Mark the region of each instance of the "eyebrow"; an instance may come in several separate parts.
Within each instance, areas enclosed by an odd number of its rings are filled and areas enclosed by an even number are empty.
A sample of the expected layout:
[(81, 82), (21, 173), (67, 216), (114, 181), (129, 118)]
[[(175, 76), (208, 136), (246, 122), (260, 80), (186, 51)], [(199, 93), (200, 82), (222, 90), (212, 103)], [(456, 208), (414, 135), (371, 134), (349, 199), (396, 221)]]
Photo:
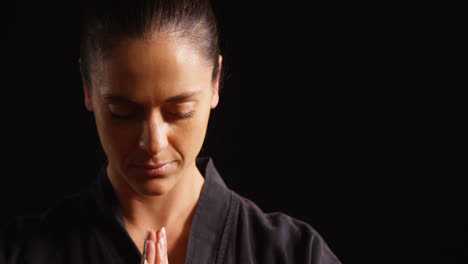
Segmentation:
[[(194, 91), (190, 92), (187, 92), (176, 95), (169, 98), (164, 101), (165, 103), (170, 102), (180, 101), (188, 99), (202, 92), (200, 91)], [(110, 94), (104, 94), (103, 96), (104, 98), (112, 101), (130, 103), (138, 104), (138, 102), (129, 98), (123, 96)]]
[(188, 99), (202, 92), (199, 90), (195, 91), (194, 91), (182, 93), (178, 95), (171, 97), (165, 100), (165, 102), (169, 102), (180, 101)]

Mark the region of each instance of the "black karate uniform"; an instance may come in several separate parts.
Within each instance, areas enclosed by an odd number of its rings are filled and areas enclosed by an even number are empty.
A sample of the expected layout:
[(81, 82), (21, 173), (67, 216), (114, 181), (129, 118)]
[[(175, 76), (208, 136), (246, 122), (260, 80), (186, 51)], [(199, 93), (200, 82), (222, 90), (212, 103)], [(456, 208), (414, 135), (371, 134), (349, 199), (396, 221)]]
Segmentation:
[[(198, 158), (197, 166), (205, 179), (200, 198), (194, 215), (189, 237), (185, 263), (201, 264), (262, 263), (268, 264), (281, 263), (309, 263), (331, 264), (340, 262), (315, 230), (307, 224), (280, 213), (265, 214), (253, 203), (227, 188), (210, 159), (206, 158)], [(30, 264), (52, 264), (56, 263), (79, 264), (139, 264), (142, 254), (127, 232), (114, 190), (106, 174), (106, 165), (100, 171), (97, 178), (86, 191), (65, 199), (36, 218), (18, 217), (3, 228), (0, 235), (0, 264)]]

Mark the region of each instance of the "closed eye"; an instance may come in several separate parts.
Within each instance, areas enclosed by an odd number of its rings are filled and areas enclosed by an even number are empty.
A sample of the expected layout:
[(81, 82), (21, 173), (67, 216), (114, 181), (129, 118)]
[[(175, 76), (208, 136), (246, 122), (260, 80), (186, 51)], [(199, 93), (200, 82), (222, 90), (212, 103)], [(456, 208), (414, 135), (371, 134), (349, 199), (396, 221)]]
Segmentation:
[(170, 115), (178, 119), (184, 120), (182, 119), (188, 119), (192, 117), (195, 111), (193, 110), (192, 110), (186, 113), (181, 114), (175, 113), (170, 113)]
[(112, 118), (116, 119), (125, 120), (129, 120), (134, 116), (128, 115), (130, 116), (122, 115), (111, 114)]
[(108, 105), (109, 111), (112, 117), (112, 118), (116, 119), (127, 120), (132, 118), (136, 113), (136, 106), (129, 103), (118, 102), (120, 103), (111, 103)]

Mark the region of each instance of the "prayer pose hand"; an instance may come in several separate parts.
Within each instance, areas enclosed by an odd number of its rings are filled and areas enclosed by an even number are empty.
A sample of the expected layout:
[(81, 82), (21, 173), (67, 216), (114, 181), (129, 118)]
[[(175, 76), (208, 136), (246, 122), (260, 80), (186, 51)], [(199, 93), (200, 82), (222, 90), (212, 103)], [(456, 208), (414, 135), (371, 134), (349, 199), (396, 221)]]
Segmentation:
[(164, 227), (156, 232), (152, 229), (148, 229), (147, 236), (146, 235), (142, 260), (140, 264), (168, 264), (167, 247), (167, 240), (166, 231)]

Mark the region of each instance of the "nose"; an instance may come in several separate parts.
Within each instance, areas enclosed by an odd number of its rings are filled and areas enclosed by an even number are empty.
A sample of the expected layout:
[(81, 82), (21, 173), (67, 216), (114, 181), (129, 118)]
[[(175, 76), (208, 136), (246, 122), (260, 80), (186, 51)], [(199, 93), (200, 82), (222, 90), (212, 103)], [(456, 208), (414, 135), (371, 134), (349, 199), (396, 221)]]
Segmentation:
[(160, 118), (156, 114), (152, 114), (143, 122), (142, 131), (139, 143), (140, 148), (146, 151), (149, 155), (153, 156), (157, 154), (162, 150), (168, 145), (167, 134), (167, 124)]

